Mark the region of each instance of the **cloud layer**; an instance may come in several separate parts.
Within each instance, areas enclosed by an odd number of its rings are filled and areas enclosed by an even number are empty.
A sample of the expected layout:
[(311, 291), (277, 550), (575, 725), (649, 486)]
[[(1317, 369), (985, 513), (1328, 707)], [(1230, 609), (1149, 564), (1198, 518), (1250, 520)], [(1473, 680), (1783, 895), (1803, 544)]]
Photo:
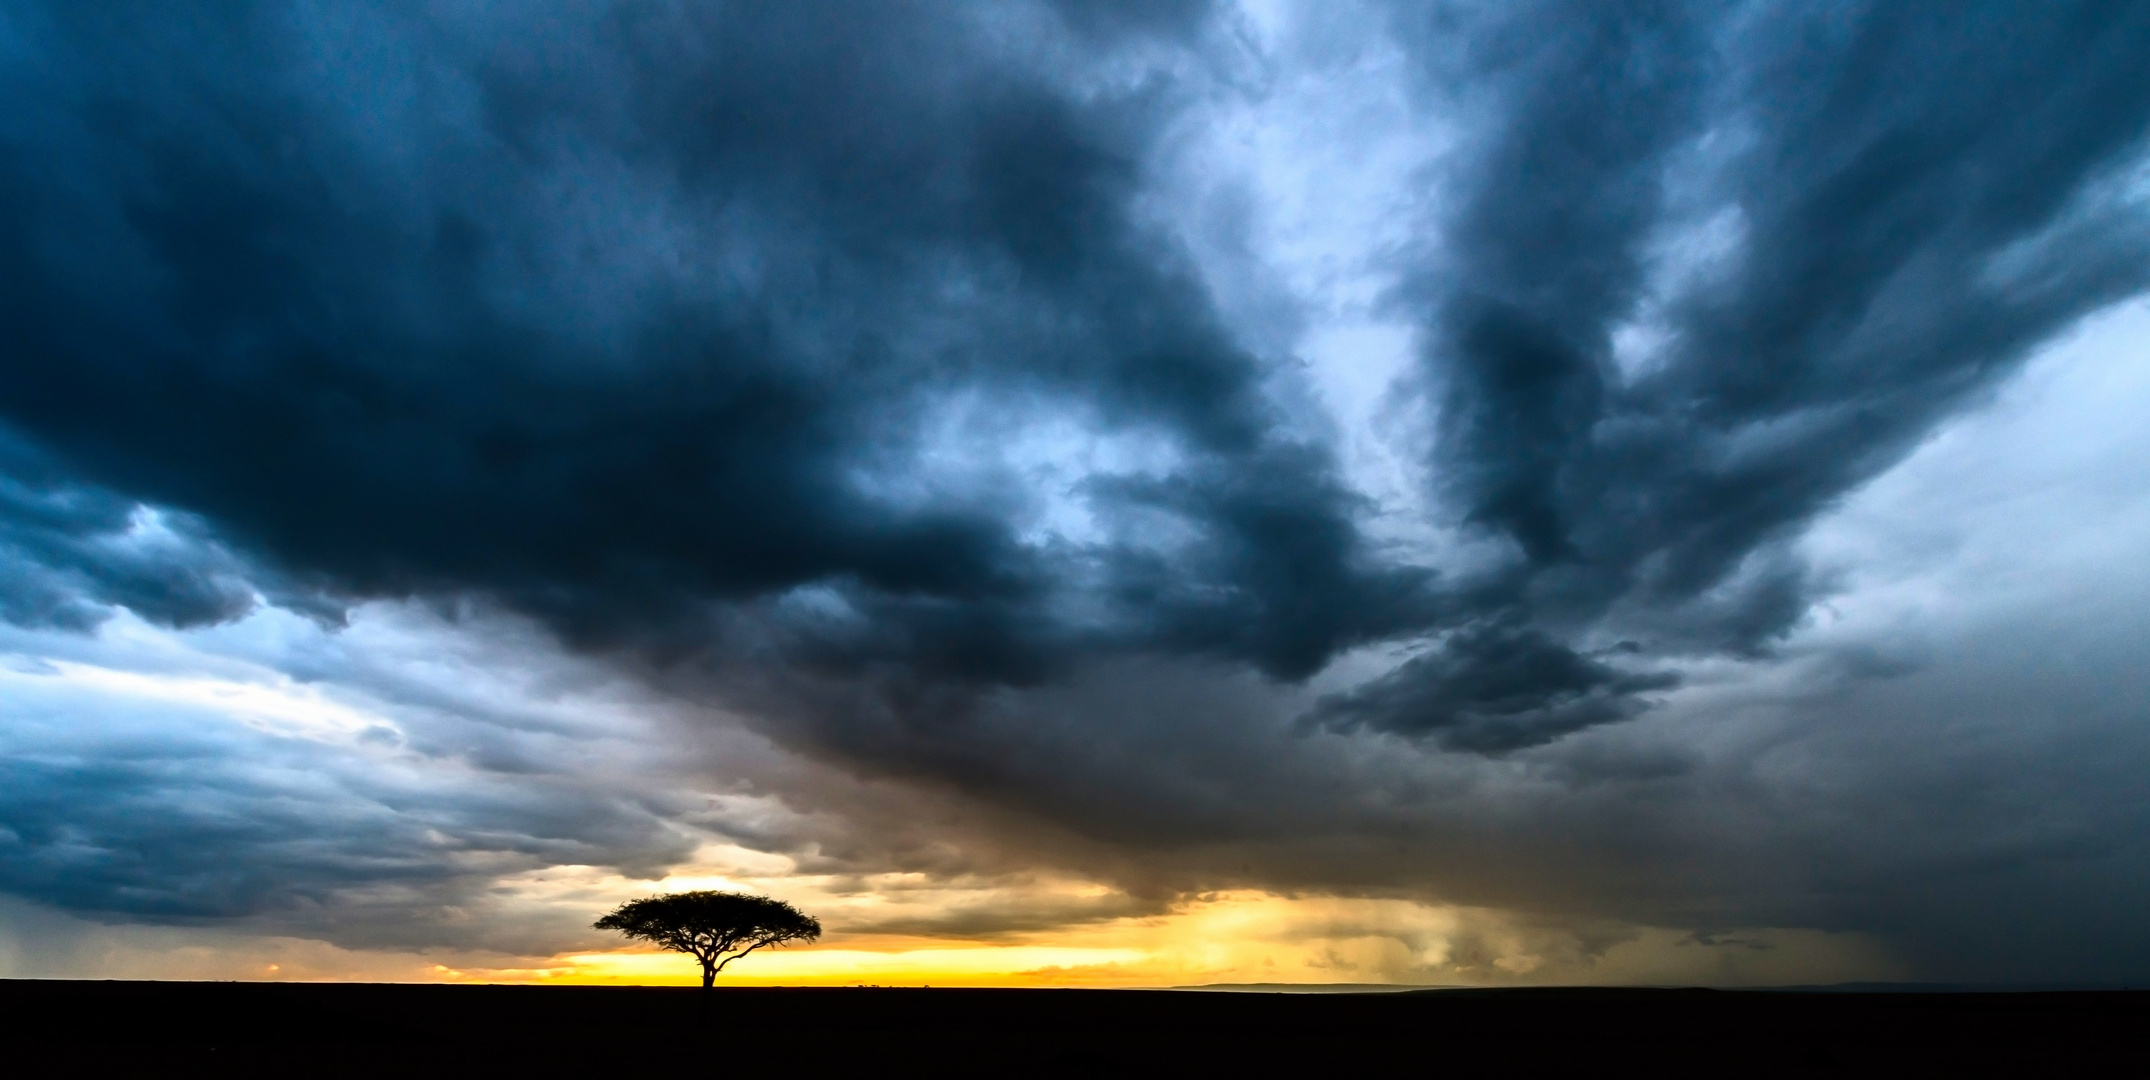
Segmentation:
[[(2149, 287), (2150, 16), (2124, 5), (1529, 4), (1364, 6), (662, 4), (594, 1), (514, 11), (419, 3), (20, 5), (1, 17), (0, 215), (0, 610), (23, 673), (9, 676), (0, 888), (99, 918), (273, 919), (346, 943), (464, 939), (444, 919), (503, 877), (569, 864), (653, 877), (717, 843), (783, 858), (799, 873), (1010, 882), (1043, 872), (1105, 883), (1110, 900), (1064, 909), (1036, 896), (901, 924), (969, 935), (1159, 911), (1210, 889), (1408, 897), (1693, 931), (1769, 925), (1897, 935), (1917, 962), (1991, 974), (2131, 972), (2150, 945), (2123, 914), (2145, 866), (2120, 805), (2082, 794), (2079, 827), (2028, 814), (2021, 846), (1976, 862), (2013, 803), (2102, 754), (2137, 762), (2124, 660), (2143, 629), (2122, 610), (2072, 681), (1961, 665), (2022, 647), (2001, 625), (2074, 595), (2062, 583), (2001, 615), (1943, 604), (1918, 656), (1848, 611), (1953, 563), (1877, 568), (1908, 522), (1891, 518), (1855, 556), (1829, 548), (1876, 488), (1921, 467), (2063, 333)], [(93, 671), (345, 695), (356, 719), (333, 738), (215, 727), (221, 707), (113, 705)], [(2109, 911), (2061, 944), (1947, 959), (2003, 912), (2055, 902), (2025, 867), (2064, 851)], [(2004, 751), (1908, 754), (1966, 685), (1991, 684), (1956, 722), (2042, 761), (2035, 776), (1989, 779)], [(467, 651), (458, 670), (532, 673), (464, 695), (406, 665), (414, 641)], [(545, 711), (594, 685), (624, 702), (591, 728)], [(1831, 832), (1868, 797), (1893, 840), (1870, 846)], [(2087, 686), (2065, 734), (2009, 719)], [(1961, 831), (1926, 837), (1914, 809), (1972, 800)], [(1355, 217), (1279, 186), (1358, 183)], [(1958, 874), (1989, 901), (1903, 897)]]

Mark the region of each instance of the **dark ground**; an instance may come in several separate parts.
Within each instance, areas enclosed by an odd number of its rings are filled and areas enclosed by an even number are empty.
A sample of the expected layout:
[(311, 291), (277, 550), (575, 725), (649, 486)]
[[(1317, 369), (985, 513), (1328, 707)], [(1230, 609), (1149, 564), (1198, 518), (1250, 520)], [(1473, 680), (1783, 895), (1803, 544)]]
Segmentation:
[(706, 1022), (696, 989), (318, 984), (0, 981), (0, 1031), (9, 1065), (42, 1065), (36, 1076), (122, 1074), (364, 1076), (526, 1074), (726, 1075), (777, 1070), (788, 1076), (872, 1070), (875, 1075), (1109, 1075), (1219, 1068), (1327, 1077), (1374, 1069), (1440, 1074), (1781, 1075), (2016, 1069), (2145, 1075), (2150, 992), (1941, 993), (1574, 989), (1438, 990), (1405, 993), (1301, 994), (1107, 990), (719, 989), (709, 995)]

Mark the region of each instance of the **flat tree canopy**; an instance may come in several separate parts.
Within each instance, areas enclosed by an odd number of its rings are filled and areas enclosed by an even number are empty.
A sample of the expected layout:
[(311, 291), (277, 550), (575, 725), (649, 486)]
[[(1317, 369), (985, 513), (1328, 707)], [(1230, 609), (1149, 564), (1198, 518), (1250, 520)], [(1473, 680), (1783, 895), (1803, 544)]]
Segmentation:
[(779, 900), (754, 895), (708, 890), (699, 890), (629, 900), (595, 922), (596, 929), (620, 931), (630, 938), (649, 942), (662, 948), (695, 956), (703, 968), (703, 988), (711, 987), (717, 973), (734, 960), (763, 947), (816, 940), (822, 931), (818, 920)]

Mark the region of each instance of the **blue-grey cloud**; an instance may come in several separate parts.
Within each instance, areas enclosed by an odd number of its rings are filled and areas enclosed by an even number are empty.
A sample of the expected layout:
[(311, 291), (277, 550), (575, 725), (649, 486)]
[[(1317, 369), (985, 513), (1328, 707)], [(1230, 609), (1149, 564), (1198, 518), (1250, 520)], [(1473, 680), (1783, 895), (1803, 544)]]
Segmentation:
[[(1428, 331), (1422, 387), (1439, 420), (1433, 471), (1462, 522), (1511, 542), (1517, 556), (1476, 599), (1490, 618), (1533, 621), (1563, 641), (1622, 639), (1651, 654), (1754, 653), (1795, 624), (1817, 591), (1783, 546), (1832, 501), (1902, 458), (1940, 420), (1978, 399), (2061, 327), (2150, 283), (2150, 225), (2125, 181), (2150, 125), (2150, 74), (2132, 59), (2150, 44), (2150, 19), (2128, 5), (1995, 6), (1972, 18), (1954, 4), (1844, 7), (1546, 3), (1494, 9), (1459, 21), (1449, 9), (1405, 7), (1398, 23), (1437, 88), (1487, 102), (1476, 141), (1451, 180), (1459, 194), (1400, 301), (1423, 313)], [(1420, 719), (1389, 726), (1440, 732), (1487, 710), (1513, 718), (1503, 745), (1554, 738), (1578, 725), (1572, 677), (1544, 680), (1544, 716), (1522, 707), (1502, 671), (1507, 655), (1464, 647), (1391, 678), (1422, 678)], [(1684, 282), (1659, 281), (1666, 243), (1715, 228), (1717, 252)], [(1618, 356), (1619, 334), (1642, 327), (1657, 341), (1634, 357)], [(1633, 714), (1610, 700), (1589, 715), (1602, 722)], [(1473, 684), (1497, 688), (1498, 701), (1458, 699)], [(1571, 673), (1592, 662), (1571, 654), (1554, 667)], [(1481, 678), (1456, 673), (1481, 660), (1495, 667)]]
[[(1323, 449), (1281, 433), (1257, 386), (1264, 371), (1217, 322), (1185, 258), (1132, 218), (1147, 132), (1175, 93), (1168, 83), (1078, 96), (1079, 66), (1126, 35), (1099, 35), (1096, 12), (1056, 47), (1052, 12), (1028, 12), (1041, 56), (995, 53), (984, 14), (926, 9), (836, 15), (810, 6), (677, 8), (585, 6), (508, 27), (364, 6), (199, 17), (147, 6), (125, 21), (60, 7), (26, 14), (15, 31), (45, 63), (17, 65), (16, 91), (45, 105), (9, 131), (8, 322), (20, 356), (0, 391), (10, 423), (81, 475), (140, 498), (206, 515), (233, 542), (349, 596), (480, 591), (502, 597), (589, 644), (646, 640), (698, 619), (696, 607), (821, 582), (848, 592), (894, 629), (875, 640), (922, 667), (994, 680), (1037, 678), (1085, 637), (1049, 612), (1084, 567), (1102, 568), (1109, 637), (1226, 653), (1285, 676), (1309, 673), (1335, 648), (1407, 622), (1408, 602), (1348, 603), (1410, 592), (1414, 576), (1377, 565), (1348, 523), (1354, 506)], [(943, 397), (964, 392), (1079, 408), (1102, 429), (1157, 429), (1188, 461), (1188, 481), (1089, 493), (1103, 515), (1129, 503), (1166, 507), (1201, 539), (1176, 565), (1206, 587), (1160, 589), (1149, 561), (1120, 549), (1069, 551), (1019, 542), (1011, 526), (1024, 494), (990, 487), (915, 506), (880, 497), (858, 477), (922, 468), (919, 426)]]
[(1428, 734), (1443, 746), (1493, 753), (1548, 742), (1571, 732), (1626, 718), (1642, 707), (1635, 695), (1676, 686), (1678, 678), (1666, 672), (1628, 673), (1597, 659), (1581, 656), (1535, 632), (1483, 626), (1460, 632), (1433, 651), (1408, 661), (1366, 685), (1324, 699), (1315, 715), (1326, 726), (1347, 730), (1361, 727), (1407, 735)]
[[(17, 4), (1, 17), (0, 310), (0, 617), (18, 626), (88, 630), (122, 607), (165, 627), (210, 626), (272, 602), (326, 613), (381, 598), (512, 612), (651, 685), (736, 707), (787, 748), (992, 808), (997, 828), (1140, 891), (1262, 883), (1444, 889), (1490, 902), (1561, 896), (1662, 914), (1679, 902), (1627, 881), (1673, 848), (1653, 807), (1607, 818), (1594, 867), (1517, 833), (1478, 832), (1428, 811), (1486, 757), (1650, 799), (1697, 760), (1610, 745), (1696, 666), (1766, 658), (1833, 587), (1795, 545), (1817, 519), (1989, 394), (2055, 333), (2150, 284), (2150, 234), (2136, 169), (2150, 122), (2150, 16), (2131, 4), (1708, 4), (1395, 5), (1378, 32), (1408, 60), (1414, 102), (1452, 127), (1386, 305), (1420, 335), (1393, 407), (1424, 432), (1425, 526), (1479, 545), (1453, 563), (1394, 539), (1294, 383), (1294, 365), (1232, 320), (1163, 206), (1168, 143), (1215, 98), (1264, 92), (1242, 69), (1240, 15), (1206, 4), (854, 5), (584, 2), (515, 10), (351, 1), (293, 5)], [(556, 809), (396, 800), (370, 790), (337, 844), (313, 844), (344, 811), (229, 764), (272, 750), (169, 747), (148, 756), (10, 757), (8, 889), (86, 910), (212, 915), (254, 911), (376, 881), (435, 881), (421, 835), (490, 836), (519, 857), (655, 866), (679, 853), (641, 813), (563, 793)], [(1413, 658), (1325, 695), (1303, 687), (1363, 646)], [(1040, 484), (1028, 462), (1106, 443), (1139, 449)], [(829, 839), (830, 861), (865, 870), (874, 836)]]
[(202, 625), (237, 618), (253, 608), (255, 597), (244, 562), (218, 544), (209, 529), (192, 515), (153, 512), (133, 500), (59, 475), (18, 446), (0, 445), (0, 615), (18, 626), (87, 629), (104, 621), (116, 605), (168, 626)]
[[(1269, 370), (1222, 326), (1187, 255), (1141, 216), (1148, 142), (1187, 96), (1164, 68), (1122, 89), (1094, 82), (1138, 45), (1200, 59), (1208, 21), (1194, 8), (1152, 20), (1045, 9), (823, 13), (813, 7), (577, 5), (538, 18), (354, 5), (196, 13), (28, 8), (11, 22), (19, 114), (6, 131), (5, 315), (18, 357), (0, 379), (7, 422), (78, 483), (191, 514), (274, 570), (346, 597), (481, 592), (543, 617), (584, 646), (698, 650), (709, 608), (814, 587), (836, 591), (864, 629), (802, 646), (815, 664), (896, 665), (960, 685), (1035, 684), (1083, 655), (1152, 651), (1221, 658), (1294, 680), (1363, 642), (1520, 619), (1554, 651), (1612, 633), (1657, 654), (1759, 649), (1801, 614), (1809, 589), (1796, 565), (1739, 577), (1837, 495), (1880, 470), (2069, 319), (2142, 286), (2140, 217), (2097, 187), (2138, 145), (2150, 93), (2127, 59), (2143, 28), (2125, 9), (1961, 25), (1897, 8), (1863, 17), (1664, 3), (1616, 9), (1551, 5), (1398, 28), (1431, 82), (1465, 86), (1478, 130), (1449, 184), (1456, 194), (1398, 302), (1427, 313), (1425, 399), (1437, 418), (1436, 484), (1463, 524), (1513, 541), (1510, 569), (1448, 586), (1366, 542), (1359, 496), (1262, 388)], [(965, 394), (1101, 432), (1156, 432), (1177, 459), (1163, 474), (1096, 478), (1079, 495), (1117, 538), (1039, 543), (1021, 531), (1036, 498), (1010, 477), (935, 477), (930, 419)], [(1712, 213), (1740, 234), (1720, 273), (1651, 297), (1649, 243)], [(183, 621), (242, 609), (198, 580), (127, 595)], [(1614, 333), (1647, 316), (1665, 339), (1640, 372), (1619, 371)], [(1573, 728), (1503, 700), (1516, 734), (1470, 745), (1525, 745)], [(1903, 57), (1980, 74), (1964, 85), (1903, 75)], [(1166, 544), (1132, 537), (1147, 514), (1181, 534)]]
[[(254, 917), (272, 925), (425, 942), (445, 909), (479, 894), (502, 874), (564, 864), (589, 864), (646, 874), (684, 858), (696, 840), (665, 820), (678, 811), (660, 790), (636, 795), (587, 785), (563, 774), (558, 760), (506, 773), (454, 763), (453, 752), (402, 750), (403, 735), (384, 723), (350, 739), (326, 740), (254, 729), (201, 705), (101, 693), (55, 671), (10, 677), (7, 732), (0, 736), (0, 889), (101, 918), (183, 922)], [(351, 914), (352, 898), (385, 892), (401, 895), (400, 915), (411, 927), (371, 926)]]

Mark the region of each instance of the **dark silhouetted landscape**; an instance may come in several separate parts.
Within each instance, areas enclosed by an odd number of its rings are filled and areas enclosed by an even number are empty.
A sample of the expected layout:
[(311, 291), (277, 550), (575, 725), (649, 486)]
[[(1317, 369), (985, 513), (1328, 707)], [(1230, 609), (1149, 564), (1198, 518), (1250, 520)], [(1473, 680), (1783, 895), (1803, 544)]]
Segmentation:
[(1546, 1068), (1752, 1075), (1809, 1070), (1916, 1070), (1945, 1066), (2050, 1069), (2135, 1058), (2150, 1010), (2150, 991), (1967, 992), (1962, 990), (1455, 989), (1331, 994), (1146, 990), (1019, 990), (912, 988), (739, 988), (718, 990), (708, 1020), (698, 1019), (698, 989), (667, 988), (0, 981), (0, 1007), (16, 1050), (91, 1064), (150, 1063), (284, 1072), (302, 1061), (308, 1074), (473, 1067), (600, 1068), (630, 1065), (697, 1072), (720, 1059), (724, 1070), (1005, 1070), (1012, 1074), (1106, 1074), (1164, 1065), (1351, 1067), (1386, 1063), (1434, 1073), (1469, 1065), (1525, 1076)]

